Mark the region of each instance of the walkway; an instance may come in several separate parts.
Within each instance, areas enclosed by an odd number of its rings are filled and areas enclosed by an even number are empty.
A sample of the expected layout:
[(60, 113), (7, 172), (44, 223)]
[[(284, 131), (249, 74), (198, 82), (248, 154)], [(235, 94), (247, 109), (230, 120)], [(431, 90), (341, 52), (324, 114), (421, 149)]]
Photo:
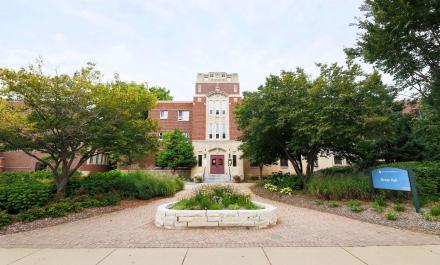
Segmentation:
[(271, 265), (313, 265), (317, 264), (336, 265), (384, 265), (392, 265), (396, 264), (403, 265), (438, 265), (440, 258), (440, 245), (427, 245), (425, 246), (407, 246), (392, 247), (388, 246), (376, 247), (290, 247), (238, 248), (163, 248), (99, 249), (0, 249), (0, 265), (12, 264), (17, 265), (74, 265), (78, 264), (87, 265), (99, 264), (104, 265), (139, 264), (152, 265)]
[[(254, 247), (343, 246), (378, 246), (391, 245), (395, 246), (414, 245), (440, 245), (440, 237), (432, 235), (418, 233), (362, 222), (344, 217), (302, 208), (268, 200), (255, 196), (255, 200), (273, 204), (278, 207), (279, 223), (275, 226), (267, 229), (257, 230), (231, 230), (211, 229), (167, 230), (156, 228), (153, 223), (156, 207), (160, 204), (177, 199), (169, 198), (153, 201), (149, 204), (136, 208), (132, 208), (60, 225), (21, 233), (0, 236), (0, 248), (146, 248), (150, 247), (185, 248), (211, 248)], [(240, 189), (248, 190), (249, 184), (239, 184)], [(178, 197), (184, 196), (188, 191), (178, 193)]]

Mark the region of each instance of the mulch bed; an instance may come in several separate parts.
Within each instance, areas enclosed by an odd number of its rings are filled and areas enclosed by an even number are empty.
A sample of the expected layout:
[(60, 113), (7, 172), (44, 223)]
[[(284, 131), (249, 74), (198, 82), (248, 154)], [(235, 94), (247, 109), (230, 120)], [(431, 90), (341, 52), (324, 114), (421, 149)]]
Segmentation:
[[(261, 197), (272, 200), (300, 207), (316, 210), (323, 212), (330, 213), (358, 220), (392, 227), (416, 232), (420, 232), (437, 235), (440, 235), (440, 221), (428, 221), (415, 212), (414, 208), (410, 203), (405, 203), (406, 211), (399, 213), (399, 218), (395, 221), (387, 220), (383, 215), (383, 213), (377, 213), (371, 209), (371, 203), (367, 202), (363, 202), (363, 207), (368, 209), (358, 213), (352, 211), (346, 206), (348, 201), (337, 201), (339, 207), (331, 208), (327, 201), (320, 201), (313, 197), (303, 194), (284, 195), (279, 193), (269, 191), (258, 185), (254, 185), (250, 188), (253, 193)], [(385, 208), (384, 212), (392, 209), (393, 204), (389, 203), (388, 207)], [(429, 209), (422, 209), (422, 211), (426, 211)]]
[(42, 228), (59, 225), (64, 223), (71, 222), (100, 215), (117, 211), (129, 208), (133, 208), (148, 204), (158, 199), (156, 198), (148, 200), (123, 200), (119, 205), (113, 206), (91, 208), (87, 208), (78, 213), (70, 213), (64, 217), (52, 218), (46, 218), (37, 220), (30, 222), (16, 222), (10, 225), (0, 229), (0, 235), (11, 234), (21, 232), (29, 231)]

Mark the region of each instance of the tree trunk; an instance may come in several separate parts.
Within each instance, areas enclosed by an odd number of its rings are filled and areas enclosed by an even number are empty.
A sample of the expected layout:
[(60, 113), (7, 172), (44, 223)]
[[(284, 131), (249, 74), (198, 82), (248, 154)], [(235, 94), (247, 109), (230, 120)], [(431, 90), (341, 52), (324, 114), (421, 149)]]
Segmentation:
[(259, 165), (259, 180), (262, 180), (262, 172), (264, 165)]

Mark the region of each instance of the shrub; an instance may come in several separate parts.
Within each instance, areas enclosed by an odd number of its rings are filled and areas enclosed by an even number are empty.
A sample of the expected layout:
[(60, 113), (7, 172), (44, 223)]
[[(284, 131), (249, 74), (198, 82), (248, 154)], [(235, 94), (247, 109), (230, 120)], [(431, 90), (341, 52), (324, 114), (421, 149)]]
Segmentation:
[(290, 188), (293, 190), (300, 190), (304, 187), (300, 178), (294, 175), (290, 175), (290, 173), (286, 173), (278, 172), (264, 178), (263, 182), (269, 184), (275, 185), (278, 189), (286, 188)]
[(350, 166), (333, 166), (335, 167), (331, 167), (323, 169), (322, 169), (316, 172), (319, 175), (328, 176), (343, 175), (352, 174), (354, 173), (354, 169)]
[(407, 209), (406, 208), (403, 204), (399, 203), (396, 203), (393, 208), (395, 208), (393, 209), (397, 212), (403, 212)]
[(241, 181), (241, 180), (240, 176), (236, 175), (233, 176), (233, 181), (236, 183), (240, 183)]
[(193, 177), (193, 181), (196, 183), (201, 183), (202, 181), (202, 177), (197, 175)]
[(329, 200), (354, 199), (358, 199), (363, 200), (371, 198), (371, 188), (370, 181), (368, 176), (360, 175), (351, 175), (343, 176), (337, 175), (339, 176), (315, 176), (310, 179), (307, 190), (311, 194), (320, 199)]
[(328, 206), (332, 208), (336, 208), (340, 206), (339, 205), (338, 203), (334, 201), (330, 201), (328, 204)]
[(179, 210), (209, 210), (232, 209), (256, 209), (260, 208), (251, 201), (250, 195), (244, 194), (237, 191), (230, 185), (203, 185), (196, 190), (194, 195), (188, 198), (182, 199), (174, 204), (173, 208)]
[(9, 225), (12, 221), (12, 219), (10, 215), (5, 211), (0, 211), (0, 228), (4, 226)]
[(378, 206), (385, 207), (387, 206), (387, 204), (384, 198), (385, 197), (380, 196), (376, 196), (374, 199), (374, 201)]
[(282, 188), (280, 191), (281, 194), (290, 195), (292, 195), (293, 190), (289, 187), (284, 187), (286, 188)]
[(35, 206), (41, 206), (46, 204), (54, 193), (55, 191), (55, 186), (52, 184), (45, 184), (38, 181), (38, 180), (29, 178), (25, 180), (19, 179), (15, 182), (6, 184), (0, 184), (0, 209), (5, 210), (10, 213), (17, 213), (23, 210), (31, 208)]
[(388, 220), (394, 221), (397, 220), (398, 216), (399, 216), (397, 212), (391, 211), (389, 211), (385, 213), (385, 218)]
[(429, 210), (429, 214), (432, 216), (439, 217), (440, 215), (440, 204), (434, 207)]
[(384, 206), (383, 206), (376, 202), (373, 202), (372, 206), (372, 210), (376, 212), (380, 213), (384, 211)]
[(276, 192), (278, 191), (278, 187), (275, 185), (270, 183), (266, 183), (265, 185), (264, 183), (264, 188), (272, 192)]
[(361, 212), (365, 210), (361, 205), (360, 201), (356, 200), (352, 200), (348, 202), (348, 207), (349, 207), (351, 211), (356, 212)]
[(34, 207), (20, 213), (16, 216), (16, 219), (19, 221), (26, 222), (30, 222), (39, 219), (47, 217), (46, 209), (42, 207)]

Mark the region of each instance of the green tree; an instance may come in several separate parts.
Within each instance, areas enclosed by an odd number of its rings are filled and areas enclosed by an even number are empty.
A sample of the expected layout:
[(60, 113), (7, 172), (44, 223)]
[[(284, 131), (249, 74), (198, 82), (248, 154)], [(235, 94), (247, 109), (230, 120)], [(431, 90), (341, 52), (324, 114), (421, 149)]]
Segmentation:
[(170, 93), (170, 90), (169, 90), (164, 87), (153, 86), (148, 89), (153, 95), (155, 95), (158, 100), (173, 100), (173, 98)]
[(424, 99), (440, 114), (440, 0), (425, 0), (421, 1), (411, 0), (392, 1), (386, 0), (366, 0), (360, 10), (364, 11), (365, 16), (357, 21), (357, 26), (361, 29), (356, 48), (348, 49), (346, 53), (364, 57), (366, 62), (375, 64), (381, 70), (392, 75), (399, 84), (400, 89), (410, 88), (417, 90)]
[(173, 169), (173, 171), (180, 167), (190, 167), (195, 166), (197, 162), (194, 153), (192, 144), (190, 142), (180, 129), (176, 129), (169, 132), (164, 133), (162, 145), (162, 150), (157, 154), (156, 161), (156, 165), (160, 166), (160, 167)]
[(282, 72), (280, 76), (272, 75), (267, 78), (265, 85), (260, 87), (258, 91), (247, 95), (236, 111), (237, 122), (244, 135), (243, 139), (247, 145), (259, 145), (258, 139), (268, 140), (270, 144), (270, 153), (278, 154), (275, 157), (287, 157), (292, 164), (296, 173), (305, 185), (313, 173), (315, 163), (320, 155), (334, 153), (350, 158), (358, 157), (362, 150), (362, 146), (386, 136), (389, 130), (389, 115), (385, 102), (392, 99), (386, 88), (382, 83), (379, 74), (375, 72), (369, 75), (362, 72), (358, 65), (349, 62), (346, 68), (336, 65), (318, 65), (321, 73), (318, 78), (312, 79), (301, 69), (291, 72)]
[(146, 90), (140, 89), (136, 86), (118, 80), (108, 83), (99, 82), (101, 75), (91, 63), (70, 76), (65, 74), (51, 76), (43, 74), (41, 62), (34, 66), (16, 71), (4, 68), (0, 70), (1, 87), (0, 92), (0, 141), (2, 150), (21, 150), (30, 156), (46, 164), (53, 172), (58, 193), (63, 193), (70, 178), (90, 157), (100, 154), (110, 154), (115, 161), (129, 162), (156, 149), (157, 139), (152, 133), (158, 128), (156, 123), (145, 117), (145, 113), (155, 105), (155, 97)]

